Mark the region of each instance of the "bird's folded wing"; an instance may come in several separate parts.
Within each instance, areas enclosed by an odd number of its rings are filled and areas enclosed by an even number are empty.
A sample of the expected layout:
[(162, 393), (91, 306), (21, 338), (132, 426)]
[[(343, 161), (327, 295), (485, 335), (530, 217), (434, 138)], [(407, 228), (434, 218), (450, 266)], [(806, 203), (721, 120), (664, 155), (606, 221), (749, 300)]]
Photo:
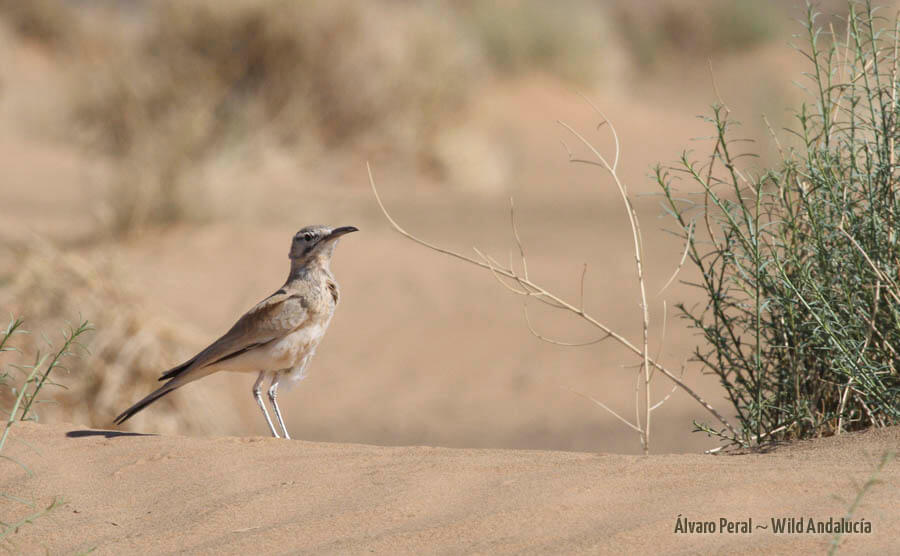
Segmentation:
[(190, 368), (196, 369), (219, 362), (283, 337), (302, 326), (309, 316), (300, 296), (289, 294), (281, 290), (262, 301), (242, 316), (229, 331), (200, 353), (191, 361)]

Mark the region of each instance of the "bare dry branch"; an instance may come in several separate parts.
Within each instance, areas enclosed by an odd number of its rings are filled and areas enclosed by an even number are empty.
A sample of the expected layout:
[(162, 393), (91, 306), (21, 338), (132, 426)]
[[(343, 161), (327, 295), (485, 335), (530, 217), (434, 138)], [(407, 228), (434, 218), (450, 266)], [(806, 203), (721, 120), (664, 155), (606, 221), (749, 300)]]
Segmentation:
[(597, 130), (604, 125), (608, 125), (614, 140), (615, 150), (614, 162), (611, 169), (611, 173), (616, 173), (620, 156), (620, 143), (618, 135), (614, 125), (598, 107), (585, 95), (581, 94), (581, 96), (586, 102), (602, 119), (599, 125), (598, 123)]
[(636, 426), (607, 406), (598, 400), (588, 395), (573, 389), (566, 387), (560, 387), (586, 399), (597, 405), (608, 412), (627, 426), (639, 433), (644, 433), (640, 427)]
[[(551, 293), (531, 280), (520, 277), (511, 272), (501, 269), (495, 269), (490, 265), (422, 240), (403, 229), (389, 213), (378, 194), (377, 189), (370, 165), (367, 163), (368, 176), (373, 193), (380, 208), (388, 221), (397, 232), (414, 242), (437, 252), (442, 253), (515, 280), (522, 286), (534, 290), (530, 295), (542, 301), (555, 303), (559, 308), (572, 312), (635, 354), (643, 356), (644, 352), (633, 344), (626, 338), (615, 332), (605, 324), (571, 304)], [(739, 436), (733, 426), (711, 405), (694, 390), (661, 364), (654, 360), (649, 360), (649, 365), (660, 371), (694, 399), (730, 431), (735, 437)]]
[[(655, 410), (664, 404), (671, 396), (677, 389), (677, 385), (673, 385), (673, 386), (669, 393), (663, 398), (651, 407), (651, 411)], [(682, 380), (686, 369), (685, 363), (682, 363), (682, 366), (680, 376)]]
[(533, 326), (530, 320), (527, 308), (527, 305), (523, 305), (524, 318), (528, 327), (530, 332), (537, 338), (548, 343), (565, 347), (582, 347), (597, 344), (611, 337), (608, 334), (594, 340), (574, 343), (555, 340), (544, 336), (538, 332)]
[(485, 255), (474, 246), (473, 249), (485, 262), (487, 266), (491, 271), (492, 274), (501, 285), (513, 293), (520, 295), (528, 296), (530, 292), (523, 290), (519, 290), (511, 286), (502, 280), (500, 273), (504, 269), (498, 267), (498, 266), (494, 260)]
[[(663, 299), (663, 312), (662, 327), (659, 345), (656, 356), (657, 361), (661, 358), (662, 352), (665, 344), (667, 329), (667, 302)], [(652, 380), (653, 373), (655, 370), (651, 368), (651, 373), (650, 377)], [(683, 375), (683, 369), (682, 371), (682, 377)]]
[[(649, 315), (643, 271), (643, 253), (642, 236), (638, 218), (626, 188), (617, 173), (617, 168), (619, 153), (619, 140), (613, 124), (607, 121), (613, 135), (616, 151), (614, 162), (612, 166), (593, 144), (587, 140), (573, 128), (564, 122), (558, 122), (580, 141), (597, 159), (605, 168), (617, 187), (622, 198), (632, 231), (637, 278), (641, 296), (643, 347), (642, 352), (645, 383), (645, 416), (644, 435), (642, 439), (646, 453), (649, 448), (650, 412)], [(588, 101), (595, 110), (606, 120), (601, 111)]]
[[(442, 248), (424, 241), (410, 234), (405, 230), (390, 216), (378, 194), (377, 191), (369, 162), (367, 162), (367, 166), (368, 176), (377, 202), (383, 213), (394, 229), (402, 235), (414, 242), (424, 246), (432, 250), (464, 261), (486, 269), (490, 269), (489, 265), (453, 251)], [(507, 277), (512, 278), (516, 277), (512, 272), (498, 269), (499, 273)]]
[(523, 267), (523, 276), (527, 281), (528, 277), (528, 272), (527, 261), (524, 247), (519, 234), (515, 216), (515, 211), (513, 197), (510, 197), (510, 214), (511, 226), (516, 243), (518, 247)]

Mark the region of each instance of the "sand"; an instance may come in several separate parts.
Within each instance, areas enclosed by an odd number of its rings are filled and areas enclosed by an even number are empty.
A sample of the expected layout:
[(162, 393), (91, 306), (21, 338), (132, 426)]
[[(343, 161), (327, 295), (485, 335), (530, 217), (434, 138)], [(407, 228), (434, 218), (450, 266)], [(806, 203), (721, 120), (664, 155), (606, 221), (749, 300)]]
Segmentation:
[[(881, 454), (900, 445), (900, 428), (802, 442), (763, 454), (710, 456), (681, 454), (640, 456), (551, 451), (393, 447), (278, 440), (270, 438), (147, 436), (69, 426), (23, 423), (13, 428), (11, 454), (29, 465), (30, 476), (10, 462), (1, 462), (0, 492), (47, 504), (58, 496), (66, 503), (19, 531), (3, 544), (12, 551), (31, 554), (72, 554), (94, 549), (96, 554), (349, 553), (418, 554), (501, 553), (824, 553), (832, 535), (812, 533), (772, 534), (771, 518), (812, 518), (814, 522), (841, 519), (855, 494), (855, 488), (869, 477)], [(872, 532), (846, 535), (841, 553), (888, 554), (898, 546), (900, 463), (887, 465), (857, 510), (854, 523), (869, 523)], [(690, 521), (715, 521), (715, 533), (675, 533), (679, 516)], [(736, 521), (752, 520), (752, 533), (718, 532), (720, 518)]]

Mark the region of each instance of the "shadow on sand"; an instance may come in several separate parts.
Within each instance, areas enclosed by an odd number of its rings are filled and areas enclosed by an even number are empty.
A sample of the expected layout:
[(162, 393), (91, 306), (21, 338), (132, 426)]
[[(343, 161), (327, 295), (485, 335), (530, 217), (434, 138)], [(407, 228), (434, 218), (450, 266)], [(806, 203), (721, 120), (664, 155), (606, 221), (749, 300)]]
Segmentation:
[(71, 438), (81, 438), (102, 436), (106, 438), (125, 437), (131, 437), (156, 436), (158, 435), (130, 432), (126, 432), (103, 430), (74, 430), (66, 433), (66, 437)]

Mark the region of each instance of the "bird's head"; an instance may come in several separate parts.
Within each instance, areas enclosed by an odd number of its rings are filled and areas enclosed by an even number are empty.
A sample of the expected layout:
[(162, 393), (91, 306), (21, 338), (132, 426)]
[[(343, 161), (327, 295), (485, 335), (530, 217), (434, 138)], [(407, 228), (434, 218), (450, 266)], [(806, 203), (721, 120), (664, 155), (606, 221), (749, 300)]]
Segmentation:
[(337, 239), (348, 233), (358, 231), (355, 226), (347, 226), (332, 228), (321, 225), (306, 226), (298, 231), (293, 238), (289, 256), (293, 267), (307, 266), (311, 263), (319, 263), (327, 268), (336, 245)]

